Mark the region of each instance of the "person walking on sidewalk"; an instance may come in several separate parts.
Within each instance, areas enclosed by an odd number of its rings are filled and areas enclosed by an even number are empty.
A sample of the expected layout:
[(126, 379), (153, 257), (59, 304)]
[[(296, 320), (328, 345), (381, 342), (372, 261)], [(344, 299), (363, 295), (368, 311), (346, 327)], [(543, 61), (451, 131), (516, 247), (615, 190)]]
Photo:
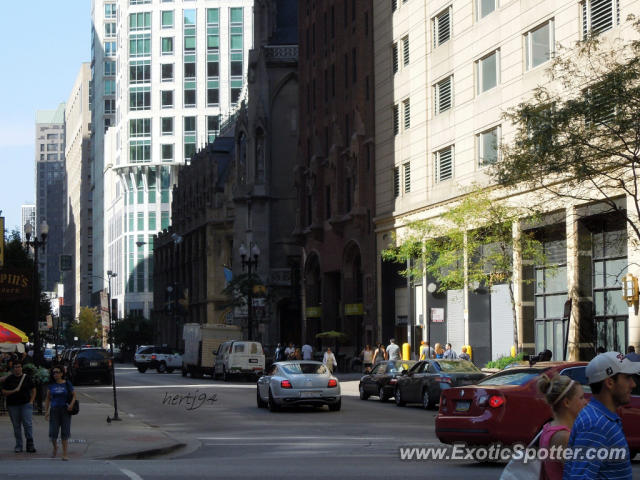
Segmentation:
[(61, 366), (56, 366), (51, 369), (52, 382), (48, 386), (45, 408), (45, 419), (49, 419), (49, 437), (53, 445), (52, 458), (55, 458), (57, 454), (57, 442), (58, 432), (61, 431), (61, 439), (63, 451), (62, 460), (68, 460), (68, 439), (70, 435), (71, 417), (70, 413), (76, 401), (76, 394), (71, 383), (65, 380)]
[(22, 372), (22, 361), (14, 360), (12, 367), (12, 374), (5, 380), (2, 390), (2, 395), (6, 397), (6, 402), (10, 418), (13, 426), (16, 443), (14, 451), (18, 453), (23, 451), (22, 429), (24, 429), (24, 433), (26, 440), (26, 448), (27, 452), (33, 453), (37, 452), (34, 446), (32, 422), (33, 406), (36, 395), (36, 389), (31, 377)]
[(337, 365), (337, 362), (335, 356), (332, 352), (331, 348), (327, 348), (323, 358), (323, 364), (329, 369), (330, 373), (332, 373), (333, 375), (334, 370)]
[(400, 350), (399, 346), (395, 343), (395, 339), (391, 337), (390, 342), (390, 343), (387, 347), (386, 352), (387, 350), (387, 355), (389, 360), (401, 360)]
[(374, 353), (372, 361), (374, 365), (375, 364), (382, 362), (387, 359), (387, 354), (384, 345), (381, 343), (379, 343)]

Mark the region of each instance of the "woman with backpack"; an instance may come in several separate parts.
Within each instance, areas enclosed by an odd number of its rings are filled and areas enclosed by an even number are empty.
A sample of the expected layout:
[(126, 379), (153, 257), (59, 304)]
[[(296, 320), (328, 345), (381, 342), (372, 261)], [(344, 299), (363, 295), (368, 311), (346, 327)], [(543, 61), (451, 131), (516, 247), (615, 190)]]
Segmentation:
[(48, 387), (45, 408), (45, 419), (49, 419), (49, 436), (53, 445), (52, 458), (55, 458), (57, 454), (57, 444), (58, 432), (61, 431), (61, 437), (63, 452), (62, 460), (68, 460), (68, 439), (70, 436), (71, 413), (76, 402), (76, 394), (72, 385), (69, 381), (65, 380), (62, 366), (54, 366), (51, 370), (51, 376), (52, 380)]

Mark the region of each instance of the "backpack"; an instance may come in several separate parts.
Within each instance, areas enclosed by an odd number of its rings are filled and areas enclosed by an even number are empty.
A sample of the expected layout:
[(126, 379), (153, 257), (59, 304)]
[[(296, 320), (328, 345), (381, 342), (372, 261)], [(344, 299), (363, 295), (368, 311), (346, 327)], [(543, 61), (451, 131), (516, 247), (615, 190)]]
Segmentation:
[[(65, 387), (67, 391), (67, 404), (71, 403), (73, 396), (72, 392), (69, 387), (69, 382), (65, 380)], [(75, 415), (79, 413), (79, 401), (76, 397), (76, 400), (72, 409), (72, 411), (68, 412), (70, 416), (71, 415)]]

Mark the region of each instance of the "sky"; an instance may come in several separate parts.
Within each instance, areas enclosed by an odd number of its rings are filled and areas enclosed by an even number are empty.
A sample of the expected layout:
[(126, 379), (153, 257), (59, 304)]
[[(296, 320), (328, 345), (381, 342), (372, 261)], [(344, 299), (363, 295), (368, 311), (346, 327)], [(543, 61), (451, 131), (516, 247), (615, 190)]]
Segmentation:
[(21, 223), (21, 204), (35, 202), (34, 154), (35, 134), (35, 118), (37, 110), (54, 110), (62, 102), (66, 102), (82, 62), (90, 62), (91, 0), (65, 0), (58, 2), (47, 0), (31, 0), (16, 2), (4, 1), (0, 21), (0, 44), (5, 45), (0, 54), (0, 61), (4, 68), (0, 77), (0, 90), (3, 94), (0, 104), (0, 209), (5, 219), (5, 227), (8, 232), (14, 229), (18, 230)]

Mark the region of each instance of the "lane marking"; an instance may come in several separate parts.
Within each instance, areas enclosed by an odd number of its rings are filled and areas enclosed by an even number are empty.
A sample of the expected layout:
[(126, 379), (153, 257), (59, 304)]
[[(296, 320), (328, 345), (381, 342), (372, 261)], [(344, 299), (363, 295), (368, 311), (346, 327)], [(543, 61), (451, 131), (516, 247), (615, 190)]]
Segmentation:
[[(307, 435), (309, 436), (293, 436), (279, 437), (280, 438), (288, 440), (309, 440), (314, 439), (331, 441), (334, 442), (342, 440), (349, 440), (347, 441), (360, 440), (368, 441), (377, 440), (382, 441), (395, 440), (395, 437), (378, 437), (373, 438), (370, 436), (364, 437), (320, 436)], [(217, 440), (222, 441), (233, 440), (237, 441), (252, 440), (257, 442), (261, 442), (265, 440), (277, 441), (278, 437), (270, 436), (226, 436), (204, 437), (197, 437), (198, 440), (213, 441)], [(277, 444), (281, 444), (279, 441)]]
[(132, 480), (143, 480), (143, 478), (134, 472), (124, 468), (118, 467), (120, 471)]
[[(182, 388), (213, 388), (246, 389), (255, 389), (256, 385), (237, 385), (215, 384), (186, 384), (182, 385), (178, 384), (173, 384), (169, 385), (147, 385), (125, 386), (117, 386), (118, 390), (152, 389)], [(90, 387), (94, 390), (112, 390), (113, 386), (97, 386), (95, 387)]]

